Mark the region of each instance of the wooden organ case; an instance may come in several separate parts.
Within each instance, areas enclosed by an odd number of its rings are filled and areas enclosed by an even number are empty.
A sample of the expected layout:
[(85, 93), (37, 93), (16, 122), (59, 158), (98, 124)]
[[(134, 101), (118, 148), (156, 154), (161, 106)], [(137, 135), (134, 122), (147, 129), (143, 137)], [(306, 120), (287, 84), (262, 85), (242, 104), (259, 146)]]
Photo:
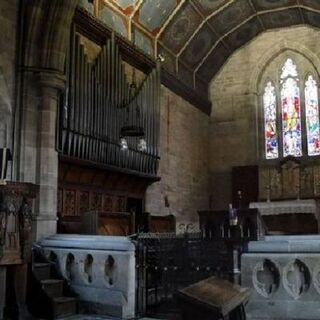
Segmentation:
[[(124, 62), (117, 43), (118, 39), (101, 25), (83, 24), (76, 15), (72, 33), (67, 69), (67, 90), (62, 98), (58, 126), (58, 146), (60, 159), (59, 168), (58, 211), (59, 220), (58, 232), (81, 233), (90, 213), (94, 212), (103, 218), (95, 218), (90, 223), (103, 223), (95, 229), (100, 230), (102, 234), (123, 235), (136, 232), (135, 218), (142, 214), (144, 205), (144, 195), (147, 187), (153, 182), (158, 180), (157, 171), (159, 162), (160, 84), (160, 68), (158, 62), (154, 62), (154, 68), (143, 70), (145, 76), (140, 74), (136, 92), (132, 96), (132, 84), (127, 78), (127, 74), (131, 67)], [(120, 143), (122, 128), (130, 126), (142, 128), (147, 145), (145, 150), (139, 149), (139, 136), (127, 136), (128, 150), (122, 151)]]

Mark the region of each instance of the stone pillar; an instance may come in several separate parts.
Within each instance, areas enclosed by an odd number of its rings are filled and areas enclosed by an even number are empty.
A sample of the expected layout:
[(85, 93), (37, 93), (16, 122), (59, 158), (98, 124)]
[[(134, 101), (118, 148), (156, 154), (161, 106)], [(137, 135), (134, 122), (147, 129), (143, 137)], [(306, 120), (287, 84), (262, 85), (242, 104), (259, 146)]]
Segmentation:
[(59, 105), (59, 99), (60, 91), (64, 88), (65, 84), (64, 77), (61, 75), (45, 73), (41, 73), (39, 81), (41, 89), (40, 92), (40, 101), (38, 131), (38, 150), (36, 176), (36, 183), (40, 185), (40, 189), (35, 208), (35, 214), (33, 227), (35, 240), (39, 240), (45, 237), (56, 233), (57, 215), (57, 196), (58, 174), (58, 154), (56, 150), (56, 122), (57, 112)]

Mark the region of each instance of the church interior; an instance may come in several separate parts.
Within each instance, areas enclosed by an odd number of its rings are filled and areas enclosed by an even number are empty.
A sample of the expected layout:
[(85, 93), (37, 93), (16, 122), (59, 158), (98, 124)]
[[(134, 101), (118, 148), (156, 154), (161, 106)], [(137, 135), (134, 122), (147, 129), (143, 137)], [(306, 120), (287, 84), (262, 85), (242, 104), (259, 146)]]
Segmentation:
[(320, 319), (320, 125), (319, 102), (320, 64), (320, 1), (314, 0), (0, 0), (0, 320), (48, 319), (91, 320), (95, 319), (238, 320), (252, 319), (297, 320)]

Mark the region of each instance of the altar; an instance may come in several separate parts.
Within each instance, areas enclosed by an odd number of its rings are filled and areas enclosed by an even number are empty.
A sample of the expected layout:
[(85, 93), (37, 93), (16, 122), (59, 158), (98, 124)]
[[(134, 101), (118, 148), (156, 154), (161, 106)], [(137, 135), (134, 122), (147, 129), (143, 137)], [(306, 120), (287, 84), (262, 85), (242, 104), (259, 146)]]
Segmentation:
[(314, 234), (319, 233), (320, 228), (319, 221), (319, 205), (315, 199), (298, 199), (296, 200), (268, 201), (260, 202), (252, 202), (249, 207), (252, 208), (258, 209), (267, 227), (269, 234)]

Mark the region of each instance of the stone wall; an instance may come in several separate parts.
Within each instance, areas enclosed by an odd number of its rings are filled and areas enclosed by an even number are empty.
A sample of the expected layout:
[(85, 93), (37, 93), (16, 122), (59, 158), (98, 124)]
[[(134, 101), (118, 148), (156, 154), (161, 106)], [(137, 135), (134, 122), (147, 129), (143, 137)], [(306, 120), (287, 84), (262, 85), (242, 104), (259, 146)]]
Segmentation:
[(19, 0), (14, 0), (10, 1), (0, 1), (0, 28), (1, 32), (0, 41), (0, 148), (6, 146), (12, 149), (12, 118), (15, 106), (15, 92), (16, 88), (15, 84), (16, 74), (17, 42), (17, 27), (19, 3)]
[(173, 214), (176, 216), (178, 230), (181, 223), (187, 224), (192, 222), (197, 228), (198, 224), (198, 218), (197, 211), (203, 209), (207, 209), (209, 205), (209, 167), (208, 156), (209, 126), (210, 118), (206, 115), (195, 108), (190, 104), (170, 91), (167, 87), (162, 86), (161, 95), (161, 107), (160, 114), (161, 118), (160, 137), (160, 153), (161, 157), (158, 175), (161, 177), (161, 181), (150, 186), (147, 191), (146, 198), (146, 210), (154, 215), (160, 215)]
[(210, 95), (213, 102), (210, 131), (210, 164), (212, 189), (212, 208), (217, 209), (226, 208), (231, 199), (231, 170), (233, 166), (257, 165), (261, 163), (263, 151), (262, 140), (259, 129), (259, 109), (262, 96), (260, 84), (268, 72), (266, 67), (276, 58), (289, 52), (305, 58), (314, 66), (319, 66), (318, 57), (320, 53), (319, 30), (304, 26), (298, 26), (284, 29), (265, 32), (233, 54), (210, 84)]

